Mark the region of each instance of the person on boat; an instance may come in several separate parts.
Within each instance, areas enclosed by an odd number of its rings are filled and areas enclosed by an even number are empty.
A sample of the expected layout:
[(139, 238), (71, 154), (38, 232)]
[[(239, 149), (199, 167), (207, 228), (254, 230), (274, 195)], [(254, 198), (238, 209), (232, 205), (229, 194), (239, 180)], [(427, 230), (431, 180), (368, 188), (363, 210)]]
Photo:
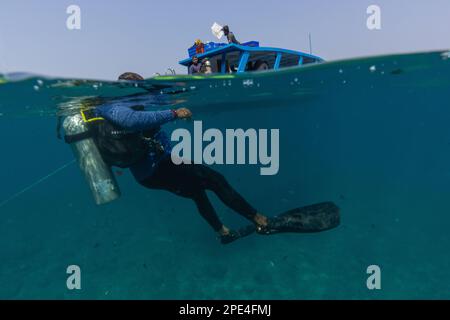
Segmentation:
[(192, 59), (192, 63), (189, 68), (189, 74), (193, 74), (200, 73), (202, 67), (202, 63), (200, 63), (198, 58), (197, 56), (193, 56)]
[(234, 34), (234, 33), (229, 30), (229, 26), (224, 26), (222, 30), (227, 38), (229, 44), (231, 44), (231, 43), (240, 45), (240, 43), (236, 38)]
[(196, 54), (201, 54), (205, 53), (205, 50), (204, 43), (199, 39), (198, 38), (195, 42)]
[[(97, 136), (97, 144), (102, 155), (107, 155), (111, 158), (111, 150), (129, 150), (128, 154), (121, 154), (119, 160), (107, 161), (108, 157), (104, 159), (109, 165), (114, 166), (116, 162), (124, 163), (132, 158), (137, 159), (128, 166), (137, 182), (148, 189), (163, 190), (169, 191), (181, 197), (192, 199), (196, 204), (200, 214), (218, 234), (222, 243), (227, 244), (238, 238), (238, 234), (225, 226), (219, 218), (207, 195), (206, 190), (213, 191), (225, 205), (255, 224), (257, 230), (261, 231), (268, 225), (268, 218), (257, 211), (230, 185), (222, 174), (206, 166), (197, 164), (183, 164), (177, 165), (172, 162), (170, 141), (166, 133), (160, 129), (162, 125), (180, 119), (186, 119), (191, 118), (192, 114), (190, 110), (183, 108), (174, 110), (152, 111), (144, 111), (142, 107), (132, 107), (120, 104), (107, 104), (96, 107), (94, 116), (103, 118), (100, 124), (104, 128), (96, 132), (106, 132)], [(140, 75), (128, 72), (120, 76), (119, 80), (139, 81), (143, 79)], [(108, 131), (116, 133), (124, 132), (121, 137), (116, 135), (112, 138)], [(146, 148), (141, 147), (146, 144)]]
[(211, 63), (209, 59), (205, 59), (202, 65), (201, 72), (201, 73), (206, 74), (211, 74), (213, 73)]

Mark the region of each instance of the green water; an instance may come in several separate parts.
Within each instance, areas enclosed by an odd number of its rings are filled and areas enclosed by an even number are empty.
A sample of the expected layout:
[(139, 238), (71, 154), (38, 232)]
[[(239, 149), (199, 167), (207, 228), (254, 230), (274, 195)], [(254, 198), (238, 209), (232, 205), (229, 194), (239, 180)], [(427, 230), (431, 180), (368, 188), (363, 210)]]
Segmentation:
[[(158, 77), (139, 85), (90, 80), (79, 81), (10, 75), (0, 85), (1, 180), (0, 189), (0, 212), (0, 299), (86, 298), (91, 299), (220, 299), (385, 299), (450, 298), (450, 259), (446, 253), (449, 245), (450, 205), (447, 199), (450, 192), (450, 54), (446, 51), (341, 61), (276, 72), (219, 77)], [(76, 165), (72, 164), (19, 195), (13, 195), (74, 159), (69, 147), (56, 138), (56, 115), (72, 114), (80, 108), (81, 102), (85, 105), (104, 103), (144, 104), (148, 110), (187, 107), (193, 111), (195, 120), (202, 120), (205, 128), (276, 128), (280, 130), (280, 172), (274, 176), (260, 176), (258, 166), (215, 166), (255, 207), (270, 215), (295, 207), (323, 201), (335, 201), (342, 209), (342, 226), (326, 233), (301, 235), (252, 236), (227, 246), (220, 245), (191, 202), (163, 191), (146, 190), (139, 186), (128, 172), (117, 177), (123, 194), (119, 200), (105, 206), (95, 206), (91, 195)], [(80, 265), (82, 272), (82, 291), (69, 291), (66, 287), (66, 267), (73, 264)], [(211, 196), (222, 219), (231, 227), (240, 227), (246, 222)], [(368, 265), (380, 265), (382, 290), (370, 291), (366, 286)], [(178, 127), (192, 128), (192, 122), (179, 121), (164, 128), (169, 132)]]

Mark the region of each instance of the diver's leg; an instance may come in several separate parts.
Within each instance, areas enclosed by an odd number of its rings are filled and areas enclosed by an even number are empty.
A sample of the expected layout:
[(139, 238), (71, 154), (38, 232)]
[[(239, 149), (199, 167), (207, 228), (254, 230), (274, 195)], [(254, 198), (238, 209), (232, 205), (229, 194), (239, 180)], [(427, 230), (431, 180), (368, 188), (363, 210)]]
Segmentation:
[(200, 214), (216, 232), (221, 233), (226, 233), (227, 228), (223, 225), (218, 216), (210, 201), (207, 196), (206, 192), (203, 190), (198, 190), (189, 198), (192, 198), (196, 204)]
[(249, 220), (255, 223), (259, 226), (266, 226), (268, 222), (266, 217), (261, 214), (248, 203), (228, 182), (222, 174), (212, 169), (202, 165), (194, 165), (192, 169), (197, 177), (202, 181), (202, 186), (206, 189), (213, 191), (221, 200), (224, 204)]
[(146, 180), (140, 182), (141, 185), (151, 189), (155, 189), (166, 190), (183, 197), (192, 199), (196, 204), (200, 214), (209, 224), (215, 231), (222, 235), (228, 234), (230, 230), (223, 225), (208, 198), (204, 189), (201, 185), (201, 181), (197, 179), (195, 175), (193, 175), (190, 169), (191, 165), (176, 165), (171, 162), (170, 158), (169, 158), (161, 161), (161, 162), (155, 170), (154, 175)]

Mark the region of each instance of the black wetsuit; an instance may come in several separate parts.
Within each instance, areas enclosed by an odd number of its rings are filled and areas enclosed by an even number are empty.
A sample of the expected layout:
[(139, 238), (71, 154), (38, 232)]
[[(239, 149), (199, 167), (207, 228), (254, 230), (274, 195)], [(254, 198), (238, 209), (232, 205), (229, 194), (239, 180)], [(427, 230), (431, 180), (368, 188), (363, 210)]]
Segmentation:
[(151, 189), (160, 189), (169, 191), (177, 195), (194, 200), (200, 213), (207, 221), (215, 231), (219, 231), (223, 226), (205, 191), (207, 190), (213, 191), (220, 199), (223, 203), (244, 217), (252, 221), (257, 212), (239, 193), (235, 191), (221, 174), (214, 170), (203, 165), (186, 164), (174, 165), (170, 157), (164, 157), (158, 164), (154, 171), (154, 174), (146, 180), (140, 181), (140, 184)]

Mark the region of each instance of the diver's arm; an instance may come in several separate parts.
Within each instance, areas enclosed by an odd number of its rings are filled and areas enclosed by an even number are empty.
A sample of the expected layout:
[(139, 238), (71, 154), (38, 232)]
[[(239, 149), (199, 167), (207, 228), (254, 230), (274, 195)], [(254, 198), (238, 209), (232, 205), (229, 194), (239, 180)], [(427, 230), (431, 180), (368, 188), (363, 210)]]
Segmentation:
[(141, 131), (157, 127), (169, 122), (177, 118), (176, 112), (172, 110), (154, 111), (136, 111), (131, 108), (132, 107), (118, 106), (105, 109), (99, 108), (99, 114), (107, 120), (125, 129), (132, 130)]

